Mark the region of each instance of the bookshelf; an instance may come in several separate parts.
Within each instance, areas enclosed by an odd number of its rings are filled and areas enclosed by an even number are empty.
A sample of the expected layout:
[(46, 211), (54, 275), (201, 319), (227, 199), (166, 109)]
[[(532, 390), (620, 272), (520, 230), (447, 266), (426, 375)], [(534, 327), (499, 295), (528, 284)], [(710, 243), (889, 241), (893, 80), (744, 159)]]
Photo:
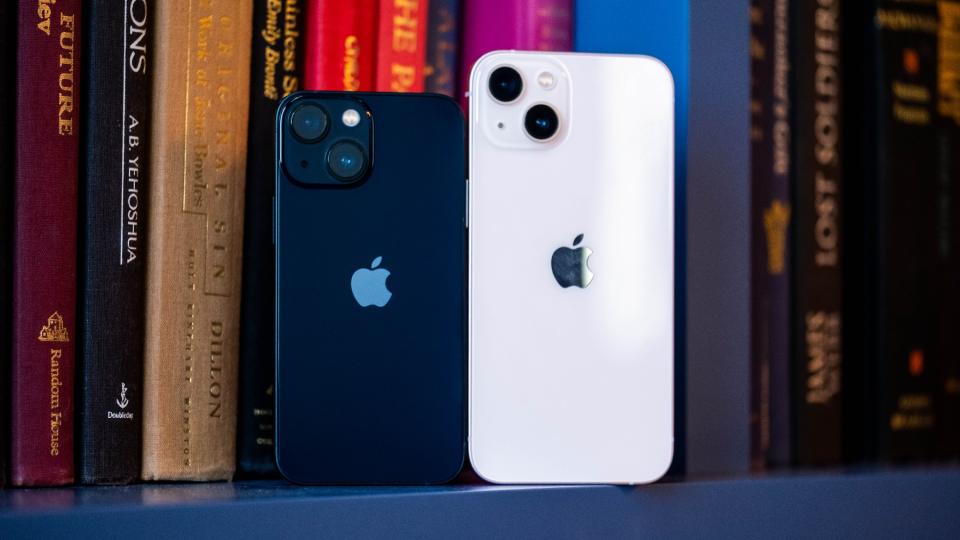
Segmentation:
[(204, 484), (151, 484), (117, 487), (10, 490), (0, 492), (0, 538), (45, 538), (69, 534), (71, 538), (190, 537), (226, 538), (367, 537), (476, 538), (506, 537), (573, 538), (649, 537), (694, 538), (724, 537), (751, 538), (807, 537), (920, 538), (955, 538), (960, 528), (960, 468), (936, 467), (920, 469), (804, 472), (758, 477), (670, 482), (638, 487), (588, 486), (541, 486), (519, 487), (475, 486), (340, 488), (299, 487), (276, 480)]

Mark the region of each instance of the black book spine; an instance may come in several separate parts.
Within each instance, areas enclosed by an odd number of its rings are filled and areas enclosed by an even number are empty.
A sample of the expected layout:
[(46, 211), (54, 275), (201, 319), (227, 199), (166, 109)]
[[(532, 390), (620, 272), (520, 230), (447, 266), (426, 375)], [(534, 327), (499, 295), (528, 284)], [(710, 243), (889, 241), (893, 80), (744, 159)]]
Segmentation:
[(937, 173), (936, 92), (938, 20), (935, 1), (929, 0), (889, 0), (879, 3), (874, 15), (877, 43), (877, 140), (874, 208), (870, 216), (878, 241), (876, 251), (877, 290), (874, 295), (877, 301), (870, 336), (874, 349), (867, 352), (877, 369), (878, 434), (877, 449), (879, 459), (895, 461), (926, 459), (933, 457), (937, 422), (935, 399), (939, 371), (934, 347), (935, 309), (938, 301), (932, 256), (937, 235), (935, 205)]
[(254, 26), (251, 61), (250, 99), (241, 313), (239, 412), (237, 433), (238, 465), (241, 474), (262, 476), (275, 474), (274, 439), (274, 304), (274, 262), (272, 235), (272, 203), (275, 173), (274, 150), (274, 125), (278, 102), (285, 96), (302, 88), (304, 0), (255, 0), (254, 5)]
[(751, 468), (757, 470), (765, 469), (770, 443), (770, 332), (770, 296), (768, 287), (770, 272), (766, 230), (764, 226), (764, 211), (772, 203), (769, 196), (774, 163), (773, 64), (773, 0), (750, 0), (750, 39), (751, 101), (750, 105), (751, 137), (751, 310), (751, 358), (750, 363), (751, 391), (750, 406)]
[(794, 5), (794, 124), (793, 193), (794, 209), (791, 319), (794, 449), (794, 462), (800, 465), (827, 465), (841, 462), (843, 449), (842, 392), (842, 282), (841, 201), (843, 189), (842, 161), (843, 99), (842, 95), (841, 0), (798, 0)]
[(791, 51), (791, 0), (772, 0), (765, 3), (771, 29), (769, 36), (770, 76), (767, 100), (769, 108), (767, 127), (769, 137), (768, 156), (754, 162), (756, 170), (753, 182), (764, 182), (763, 191), (751, 204), (758, 256), (754, 289), (758, 294), (754, 308), (754, 345), (759, 363), (761, 401), (766, 398), (769, 404), (769, 442), (766, 464), (775, 467), (788, 466), (792, 460), (792, 440), (790, 387), (789, 292), (792, 265), (789, 240), (793, 223), (793, 213), (790, 187), (792, 131), (791, 116), (793, 98), (790, 55)]
[(425, 81), (425, 91), (444, 94), (455, 98), (457, 84), (459, 31), (461, 27), (460, 0), (430, 0), (429, 5)]
[(938, 87), (938, 121), (939, 159), (936, 202), (937, 222), (937, 243), (936, 247), (937, 265), (937, 357), (941, 363), (941, 375), (938, 384), (941, 416), (938, 422), (939, 457), (950, 459), (960, 457), (960, 339), (957, 334), (960, 329), (960, 0), (939, 0), (938, 5), (939, 14)]
[(3, 1), (0, 5), (0, 73), (5, 74), (0, 85), (0, 442), (0, 486), (5, 485), (9, 447), (10, 364), (11, 324), (11, 295), (12, 211), (14, 172), (15, 116), (15, 103), (14, 86), (11, 74), (16, 72), (16, 57), (17, 29), (16, 4)]
[(140, 476), (142, 441), (144, 302), (144, 281), (147, 225), (146, 220), (149, 163), (150, 89), (152, 64), (151, 21), (152, 0), (91, 0), (84, 2), (83, 54), (88, 67), (83, 81), (81, 173), (79, 251), (80, 294), (79, 310), (80, 332), (78, 378), (78, 474), (82, 483), (107, 484), (132, 482)]

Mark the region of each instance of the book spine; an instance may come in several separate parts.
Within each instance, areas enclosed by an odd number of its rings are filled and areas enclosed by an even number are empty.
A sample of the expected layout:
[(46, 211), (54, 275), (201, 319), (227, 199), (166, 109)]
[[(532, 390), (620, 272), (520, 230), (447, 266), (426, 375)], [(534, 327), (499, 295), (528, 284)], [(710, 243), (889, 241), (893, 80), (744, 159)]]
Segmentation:
[[(461, 105), (466, 110), (465, 94), (468, 90), (470, 72), (474, 63), (486, 53), (497, 50), (528, 50), (565, 51), (572, 50), (573, 25), (572, 20), (573, 0), (485, 0), (465, 2), (463, 22), (463, 48), (460, 71), (460, 87)], [(514, 21), (505, 25), (504, 21)]]
[(279, 100), (302, 87), (303, 44), (302, 40), (303, 22), (302, 3), (297, 0), (255, 0), (251, 66), (248, 157), (245, 203), (241, 316), (238, 430), (238, 466), (241, 472), (254, 475), (267, 475), (275, 472), (273, 440), (274, 416), (274, 276), (272, 233), (272, 200), (275, 171), (274, 152), (274, 123)]
[(426, 56), (427, 16), (430, 3), (426, 0), (379, 0), (379, 11), (376, 66), (376, 90), (384, 92), (422, 92), (424, 88)]
[(377, 42), (377, 22), (378, 0), (306, 0), (306, 15), (304, 78), (304, 88), (308, 90), (327, 90), (372, 91), (375, 87)]
[(792, 462), (792, 439), (790, 386), (790, 288), (793, 263), (790, 242), (794, 219), (790, 186), (792, 162), (793, 126), (791, 117), (793, 108), (792, 69), (790, 59), (791, 41), (790, 0), (771, 0), (770, 16), (772, 28), (771, 57), (772, 72), (770, 125), (772, 144), (770, 163), (764, 173), (767, 179), (766, 200), (760, 202), (756, 210), (762, 223), (765, 269), (763, 275), (767, 301), (760, 317), (765, 318), (766, 332), (757, 337), (764, 340), (768, 360), (769, 436), (767, 464), (773, 467), (783, 467)]
[(937, 356), (940, 360), (941, 375), (938, 384), (941, 418), (938, 422), (939, 457), (953, 459), (960, 457), (960, 342), (957, 338), (957, 331), (960, 327), (960, 225), (960, 0), (940, 0), (938, 4), (939, 16), (938, 43), (938, 158), (939, 162), (937, 184), (937, 255), (938, 269)]
[(759, 470), (765, 469), (770, 441), (770, 407), (769, 382), (770, 354), (769, 277), (773, 268), (783, 272), (783, 247), (778, 253), (782, 256), (771, 261), (764, 220), (764, 211), (772, 205), (769, 195), (774, 163), (773, 64), (773, 0), (750, 0), (750, 20), (751, 102), (750, 106), (751, 136), (751, 226), (751, 345), (750, 364), (751, 390), (750, 407), (751, 469)]
[(454, 97), (457, 89), (457, 63), (459, 47), (460, 14), (461, 0), (431, 0), (429, 6), (425, 76), (425, 91), (435, 93), (439, 93)]
[(937, 31), (938, 27), (936, 7), (932, 1), (887, 1), (879, 3), (874, 17), (878, 42), (878, 116), (876, 229), (879, 240), (877, 252), (878, 289), (876, 295), (879, 301), (873, 333), (878, 370), (878, 452), (881, 459), (897, 461), (932, 458), (935, 441), (936, 413), (934, 405), (938, 372), (932, 341), (934, 321), (930, 319), (935, 307), (931, 252), (936, 237), (934, 204), (937, 160), (937, 143), (934, 122), (936, 109)]
[(573, 2), (569, 0), (529, 0), (520, 3), (524, 5), (521, 11), (521, 27), (528, 29), (521, 35), (522, 49), (546, 51), (570, 51), (573, 46), (573, 31), (572, 22)]
[[(11, 280), (12, 220), (12, 203), (14, 171), (15, 111), (15, 99), (14, 86), (10, 84), (0, 84), (0, 442), (0, 471), (0, 487), (6, 483), (9, 445), (9, 406), (10, 354)], [(16, 68), (16, 45), (17, 29), (16, 4), (3, 1), (0, 5), (0, 72), (13, 73)]]
[(124, 0), (120, 5), (87, 0), (84, 5), (83, 52), (88, 61), (83, 80), (83, 125), (81, 145), (79, 269), (80, 273), (78, 387), (78, 470), (80, 482), (96, 484), (128, 483), (140, 477), (142, 413), (144, 298), (147, 193), (149, 184), (149, 110), (152, 2), (145, 0)]
[(73, 417), (75, 350), (78, 140), (80, 127), (79, 107), (81, 0), (62, 0), (54, 4), (20, 1), (18, 13), (16, 152), (13, 275), (11, 478), (14, 485), (62, 485), (74, 481)]
[(154, 20), (155, 42), (151, 140), (149, 248), (147, 270), (142, 478), (146, 480), (229, 480), (235, 471), (241, 268), (252, 33), (252, 0), (167, 0), (155, 3)]
[(842, 169), (842, 143), (843, 117), (841, 45), (841, 0), (800, 0), (795, 2), (793, 41), (795, 45), (794, 65), (794, 126), (793, 193), (794, 207), (792, 296), (791, 300), (794, 462), (801, 466), (839, 464), (843, 455), (842, 366), (842, 270), (841, 215), (843, 186)]

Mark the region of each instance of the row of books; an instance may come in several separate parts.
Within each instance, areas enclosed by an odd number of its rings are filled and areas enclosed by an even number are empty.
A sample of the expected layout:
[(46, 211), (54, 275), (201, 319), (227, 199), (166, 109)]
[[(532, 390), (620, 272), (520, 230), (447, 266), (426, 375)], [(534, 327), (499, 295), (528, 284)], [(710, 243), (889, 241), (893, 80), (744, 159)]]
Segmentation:
[(960, 3), (956, 0), (751, 0), (751, 164), (752, 460), (754, 467), (812, 466), (875, 461), (924, 461), (960, 458), (960, 101)]
[(461, 96), (468, 66), (486, 50), (571, 48), (571, 0), (24, 0), (0, 3), (0, 301), (0, 405), (0, 457), (9, 483), (16, 486), (130, 482), (137, 480), (224, 480), (240, 474), (273, 475), (273, 262), (271, 202), (274, 176), (274, 117), (278, 101), (295, 90), (432, 91)]

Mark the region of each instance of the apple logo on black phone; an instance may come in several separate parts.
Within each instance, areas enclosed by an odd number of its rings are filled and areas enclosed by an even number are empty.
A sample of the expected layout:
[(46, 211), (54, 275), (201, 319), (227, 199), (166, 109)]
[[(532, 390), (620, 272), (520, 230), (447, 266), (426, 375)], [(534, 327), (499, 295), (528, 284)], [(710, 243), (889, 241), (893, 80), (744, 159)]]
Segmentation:
[(367, 307), (373, 305), (379, 307), (384, 307), (392, 297), (392, 292), (386, 287), (386, 281), (391, 272), (378, 266), (382, 263), (382, 257), (378, 256), (372, 262), (369, 268), (360, 268), (353, 273), (351, 280), (351, 289), (355, 299), (361, 307)]
[(594, 275), (588, 265), (588, 260), (593, 251), (585, 246), (577, 247), (582, 242), (584, 234), (580, 234), (575, 239), (572, 247), (561, 247), (554, 251), (551, 261), (552, 272), (559, 285), (564, 288), (574, 286), (585, 288), (592, 282)]

